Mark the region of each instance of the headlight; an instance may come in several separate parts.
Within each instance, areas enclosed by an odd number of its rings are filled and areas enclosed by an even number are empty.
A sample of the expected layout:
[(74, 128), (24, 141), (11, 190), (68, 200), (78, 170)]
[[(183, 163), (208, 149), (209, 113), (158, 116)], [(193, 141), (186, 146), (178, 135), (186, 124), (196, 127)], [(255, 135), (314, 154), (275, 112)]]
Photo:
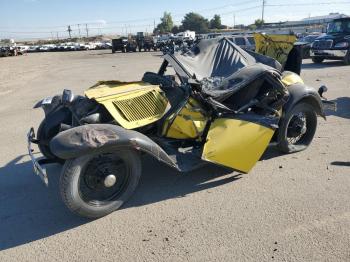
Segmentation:
[(64, 106), (68, 106), (74, 99), (74, 95), (71, 90), (64, 89), (62, 96), (62, 103)]
[(335, 44), (334, 48), (346, 48), (350, 45), (349, 44), (348, 42), (341, 42), (336, 44)]

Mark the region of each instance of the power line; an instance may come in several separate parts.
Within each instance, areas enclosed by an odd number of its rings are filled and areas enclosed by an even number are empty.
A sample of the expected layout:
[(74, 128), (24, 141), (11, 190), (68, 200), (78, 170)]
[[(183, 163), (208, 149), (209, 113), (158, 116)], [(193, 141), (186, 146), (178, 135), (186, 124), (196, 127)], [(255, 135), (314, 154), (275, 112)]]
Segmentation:
[(316, 3), (304, 3), (284, 4), (268, 4), (264, 6), (274, 7), (291, 6), (311, 6), (322, 5), (326, 5), (343, 4), (350, 4), (350, 2), (320, 2)]

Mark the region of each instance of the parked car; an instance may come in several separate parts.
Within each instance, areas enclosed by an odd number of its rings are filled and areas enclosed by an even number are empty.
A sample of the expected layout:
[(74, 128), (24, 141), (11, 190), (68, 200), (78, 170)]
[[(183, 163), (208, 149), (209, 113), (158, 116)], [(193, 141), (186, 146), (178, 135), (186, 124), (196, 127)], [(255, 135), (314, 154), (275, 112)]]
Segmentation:
[(247, 50), (254, 51), (255, 51), (255, 43), (254, 38), (253, 36), (243, 35), (234, 35), (230, 37), (229, 38), (229, 39), (242, 48)]

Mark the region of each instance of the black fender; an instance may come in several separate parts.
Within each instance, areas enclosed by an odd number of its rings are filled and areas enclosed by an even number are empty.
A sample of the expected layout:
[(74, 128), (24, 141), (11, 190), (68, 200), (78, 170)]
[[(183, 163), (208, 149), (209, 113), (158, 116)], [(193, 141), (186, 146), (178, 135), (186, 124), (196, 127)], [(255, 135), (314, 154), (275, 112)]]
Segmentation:
[(50, 141), (50, 148), (53, 154), (62, 159), (70, 159), (89, 154), (109, 152), (119, 149), (128, 148), (144, 152), (165, 163), (179, 170), (178, 167), (169, 156), (161, 147), (148, 137), (136, 131), (124, 129), (122, 127), (110, 124), (89, 124), (72, 128), (59, 133)]
[[(39, 101), (34, 105), (34, 109), (42, 107), (42, 108), (44, 111), (45, 115), (47, 115), (54, 110), (59, 106), (61, 105), (62, 97), (62, 95), (56, 95), (52, 97), (51, 98), (51, 103), (48, 104), (42, 103), (46, 100), (44, 99), (43, 99)], [(47, 99), (51, 97), (46, 98)]]
[(59, 133), (62, 124), (70, 125), (72, 121), (72, 115), (68, 108), (62, 107), (64, 106), (60, 106), (55, 109), (46, 115), (44, 121), (43, 119), (44, 125), (41, 131), (42, 132), (41, 137), (39, 143), (43, 144), (48, 145), (50, 140)]
[(326, 118), (323, 106), (322, 101), (317, 91), (313, 88), (303, 84), (293, 84), (287, 87), (287, 88), (289, 92), (289, 98), (287, 102), (283, 107), (283, 110), (284, 114), (292, 109), (296, 104), (300, 102), (304, 102), (308, 103), (313, 106), (317, 114), (317, 115), (321, 116), (325, 119)]

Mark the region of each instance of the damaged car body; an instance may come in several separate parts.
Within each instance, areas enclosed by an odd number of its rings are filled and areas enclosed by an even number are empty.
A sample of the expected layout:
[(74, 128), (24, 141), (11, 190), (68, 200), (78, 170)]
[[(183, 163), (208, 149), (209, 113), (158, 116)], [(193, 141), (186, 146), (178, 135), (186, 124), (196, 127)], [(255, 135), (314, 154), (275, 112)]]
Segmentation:
[[(283, 153), (297, 152), (306, 149), (313, 139), (317, 124), (317, 115), (325, 117), (320, 96), (314, 89), (305, 85), (299, 75), (286, 71), (282, 72), (282, 66), (274, 59), (251, 52), (246, 52), (226, 38), (203, 40), (185, 53), (166, 54), (158, 72), (146, 72), (140, 82), (101, 81), (86, 91), (84, 96), (74, 96), (71, 91), (65, 90), (63, 94), (42, 100), (34, 107), (42, 107), (46, 115), (35, 135), (33, 128), (28, 134), (28, 149), (34, 165), (34, 170), (48, 184), (48, 178), (42, 163), (59, 162), (64, 163), (60, 179), (60, 189), (62, 198), (67, 207), (73, 212), (84, 217), (95, 218), (103, 216), (116, 210), (130, 197), (136, 188), (141, 174), (142, 155), (147, 154), (181, 172), (188, 172), (209, 162), (248, 174), (270, 143), (274, 142)], [(32, 153), (31, 143), (36, 143), (45, 158), (37, 160)]]

